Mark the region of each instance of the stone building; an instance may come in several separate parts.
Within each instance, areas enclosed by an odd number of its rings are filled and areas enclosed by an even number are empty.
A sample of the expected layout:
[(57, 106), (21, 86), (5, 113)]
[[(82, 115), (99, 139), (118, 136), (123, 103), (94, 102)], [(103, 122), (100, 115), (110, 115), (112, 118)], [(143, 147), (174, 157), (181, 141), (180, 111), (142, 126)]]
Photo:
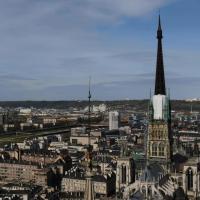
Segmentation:
[(135, 181), (135, 175), (134, 162), (132, 158), (131, 157), (127, 157), (123, 156), (123, 157), (118, 158), (117, 162), (116, 179), (116, 192), (118, 193), (123, 190), (122, 189), (127, 187), (129, 185)]
[(23, 183), (25, 182), (26, 183), (31, 182), (36, 184), (37, 185), (46, 186), (47, 184), (48, 169), (46, 168), (41, 168), (36, 164), (28, 162), (23, 161), (17, 162), (19, 161), (13, 161), (9, 160), (11, 161), (1, 161), (0, 164), (0, 180), (2, 183), (6, 183), (10, 182), (19, 181)]
[[(86, 181), (85, 172), (83, 169), (76, 167), (75, 167), (65, 173), (67, 174), (63, 177), (61, 185), (61, 189), (62, 193), (66, 193), (69, 196), (83, 197), (86, 187)], [(109, 196), (115, 193), (115, 185), (116, 177), (114, 173), (107, 175), (96, 175), (92, 176), (92, 181), (94, 189), (94, 192), (96, 197), (103, 196)]]
[(186, 194), (187, 194), (189, 198), (194, 199), (198, 197), (199, 199), (200, 197), (200, 165), (199, 158), (195, 157), (197, 158), (190, 158), (184, 165), (183, 171), (182, 174), (182, 186)]

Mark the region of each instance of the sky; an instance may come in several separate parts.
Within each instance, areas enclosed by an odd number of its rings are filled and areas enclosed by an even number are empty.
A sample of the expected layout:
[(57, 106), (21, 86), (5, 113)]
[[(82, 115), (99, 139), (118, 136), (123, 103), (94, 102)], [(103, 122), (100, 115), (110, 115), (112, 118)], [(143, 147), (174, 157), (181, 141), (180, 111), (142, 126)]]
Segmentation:
[(156, 34), (159, 11), (161, 15), (163, 33), (163, 45), (166, 81), (167, 88), (170, 88), (171, 99), (183, 99), (200, 97), (200, 26), (199, 22), (200, 16), (200, 0), (194, 0), (70, 0), (0, 0), (0, 100), (79, 100), (87, 99), (88, 93), (88, 80), (91, 75), (91, 90), (93, 99), (98, 100), (143, 99), (149, 98), (150, 90), (154, 90), (157, 45)]

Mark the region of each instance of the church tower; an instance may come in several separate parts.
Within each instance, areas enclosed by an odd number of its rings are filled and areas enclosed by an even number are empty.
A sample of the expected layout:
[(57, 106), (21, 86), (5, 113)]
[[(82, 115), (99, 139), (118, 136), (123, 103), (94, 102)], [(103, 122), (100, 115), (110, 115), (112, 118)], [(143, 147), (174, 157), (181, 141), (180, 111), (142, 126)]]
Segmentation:
[(116, 190), (117, 194), (121, 194), (120, 193), (123, 189), (127, 187), (135, 181), (135, 166), (133, 158), (131, 156), (127, 156), (126, 153), (127, 144), (126, 142), (122, 142), (121, 147), (121, 154), (120, 156), (117, 160), (116, 178)]
[(156, 73), (155, 82), (155, 89), (153, 97), (150, 98), (149, 109), (149, 121), (148, 125), (147, 146), (147, 160), (148, 164), (154, 163), (156, 162), (162, 165), (166, 170), (170, 170), (170, 165), (172, 153), (171, 146), (172, 146), (171, 129), (171, 111), (169, 94), (166, 93), (165, 81), (164, 68), (163, 56), (162, 43), (163, 33), (162, 35), (161, 20), (159, 14), (159, 20), (158, 24), (157, 37), (158, 42), (157, 53)]

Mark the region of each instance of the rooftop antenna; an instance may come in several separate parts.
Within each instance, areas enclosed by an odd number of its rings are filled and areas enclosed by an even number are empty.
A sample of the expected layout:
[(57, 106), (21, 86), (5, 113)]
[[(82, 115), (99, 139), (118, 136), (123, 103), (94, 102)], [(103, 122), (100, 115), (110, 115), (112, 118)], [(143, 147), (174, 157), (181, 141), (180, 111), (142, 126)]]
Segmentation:
[(88, 101), (88, 142), (90, 147), (91, 143), (90, 132), (91, 130), (91, 96), (92, 98), (91, 93), (91, 77), (89, 77), (89, 86)]
[(88, 101), (88, 157), (89, 161), (88, 166), (89, 164), (89, 168), (92, 172), (92, 153), (91, 138), (91, 96), (92, 98), (91, 93), (91, 75), (89, 78), (89, 86)]
[(96, 199), (94, 197), (95, 192), (94, 191), (94, 186), (92, 182), (92, 175), (93, 177), (92, 168), (92, 148), (90, 139), (91, 123), (91, 118), (90, 120), (91, 114), (91, 93), (90, 91), (91, 77), (89, 77), (89, 87), (88, 104), (88, 142), (87, 157), (87, 162), (86, 179), (86, 188), (85, 192), (84, 197), (85, 200), (92, 200)]

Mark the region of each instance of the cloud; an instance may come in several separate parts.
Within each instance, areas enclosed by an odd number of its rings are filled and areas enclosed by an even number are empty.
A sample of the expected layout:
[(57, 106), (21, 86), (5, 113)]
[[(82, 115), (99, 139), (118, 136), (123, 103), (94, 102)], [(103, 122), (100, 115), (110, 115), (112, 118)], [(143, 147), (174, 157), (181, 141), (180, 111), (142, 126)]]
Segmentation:
[(69, 0), (70, 4), (70, 9), (69, 9), (73, 14), (75, 13), (78, 17), (82, 16), (82, 19), (89, 19), (93, 21), (97, 20), (107, 22), (111, 22), (117, 20), (122, 17), (137, 17), (146, 15), (153, 11), (162, 7), (172, 2), (172, 0), (150, 0), (152, 1), (146, 0), (93, 0)]
[(146, 0), (122, 0), (124, 1), (118, 0), (86, 0), (85, 3), (85, 5), (90, 6), (91, 10), (97, 11), (92, 13), (98, 13), (97, 17), (98, 16), (102, 16), (104, 13), (104, 16), (110, 16), (108, 15), (119, 16), (140, 16), (146, 14), (167, 4), (170, 1), (164, 0), (150, 0), (152, 1)]
[(0, 75), (0, 79), (2, 80), (11, 81), (33, 81), (37, 79), (26, 77), (20, 76), (13, 74), (7, 74), (5, 75)]
[(116, 59), (128, 60), (134, 62), (141, 62), (141, 61), (145, 62), (149, 62), (149, 61), (151, 62), (155, 60), (155, 52), (151, 51), (144, 51), (146, 50), (142, 51), (128, 52), (125, 53), (117, 54), (116, 54), (112, 56), (110, 56)]
[[(131, 83), (135, 90), (134, 95), (139, 91), (138, 95), (142, 97), (142, 91), (147, 89), (141, 88), (143, 80), (146, 88), (153, 81), (154, 75), (153, 73), (155, 64), (155, 51), (148, 47), (142, 47), (137, 44), (143, 41), (142, 35), (140, 41), (131, 37), (122, 36), (113, 29), (113, 25), (117, 25), (119, 30), (122, 26), (120, 23), (127, 20), (127, 18), (137, 18), (146, 16), (164, 6), (173, 2), (173, 0), (47, 0), (8, 0), (4, 1), (0, 1), (0, 36), (1, 40), (0, 51), (0, 78), (3, 82), (0, 87), (2, 98), (20, 99), (39, 98), (47, 99), (64, 98), (83, 98), (85, 94), (82, 92), (87, 82), (89, 75), (91, 75), (100, 97), (110, 98), (118, 95), (119, 97), (126, 96), (129, 89), (131, 89)], [(111, 37), (105, 34), (101, 31), (102, 26), (112, 30)], [(128, 90), (123, 91), (128, 85)], [(174, 63), (174, 58), (170, 60)], [(119, 38), (123, 38), (120, 42)], [(108, 91), (112, 87), (113, 90)], [(119, 90), (122, 86), (123, 90)]]

